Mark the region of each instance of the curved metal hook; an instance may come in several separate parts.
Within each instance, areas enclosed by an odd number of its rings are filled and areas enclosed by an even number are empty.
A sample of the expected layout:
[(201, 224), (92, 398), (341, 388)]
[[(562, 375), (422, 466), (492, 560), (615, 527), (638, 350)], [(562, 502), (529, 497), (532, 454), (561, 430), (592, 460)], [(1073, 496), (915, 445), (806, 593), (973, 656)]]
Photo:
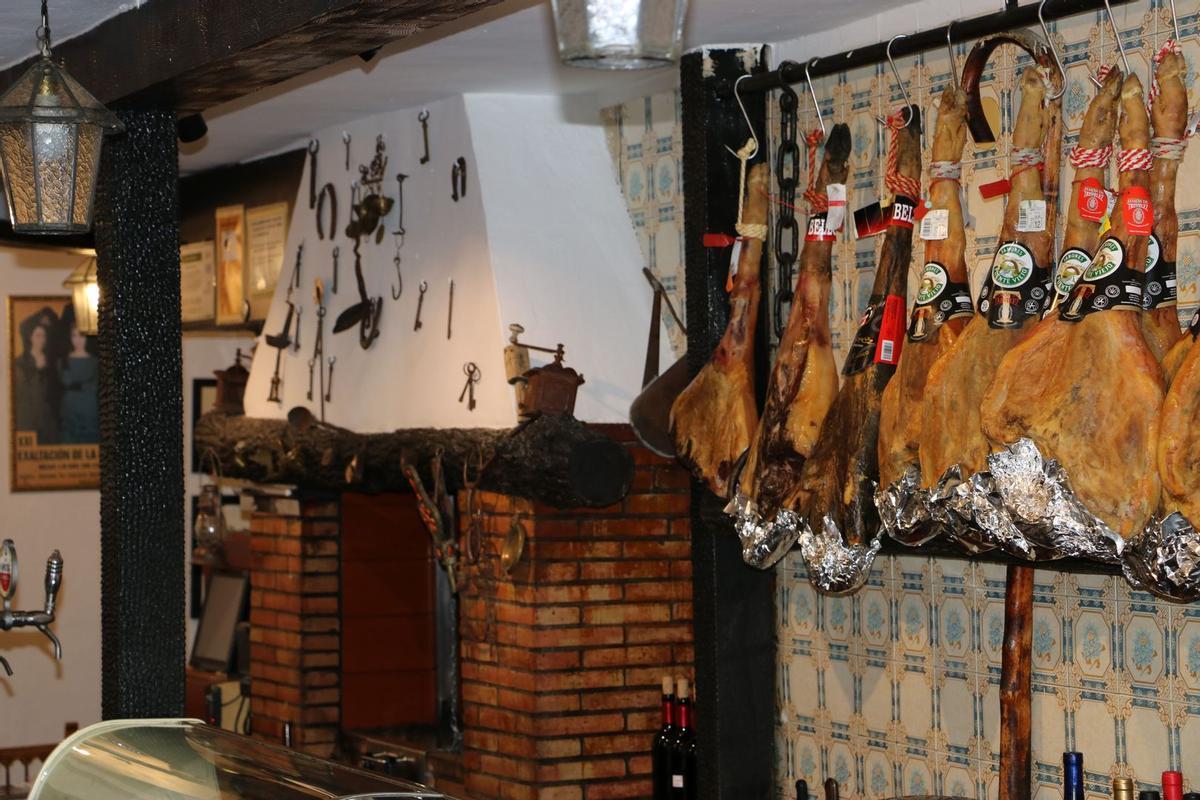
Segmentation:
[(811, 65), (820, 60), (815, 58), (805, 63), (805, 77), (809, 90), (822, 134), (822, 139), (827, 138), (827, 132), (820, 106), (809, 72)]
[(1043, 10), (1047, 0), (1040, 0), (1037, 12), (1038, 18), (1048, 47), (1049, 47), (1057, 68), (1062, 79), (1062, 87), (1056, 94), (1048, 95), (1046, 99), (1050, 101), (1056, 101), (1065, 94), (1067, 81), (1063, 67), (1058, 53), (1054, 45), (1051, 34), (1044, 19)]
[(394, 259), (394, 263), (397, 276), (397, 284), (391, 287), (391, 295), (394, 300), (398, 300), (401, 296), (403, 287), (401, 269), (400, 270), (401, 260), (398, 252)]
[(1121, 42), (1120, 33), (1117, 29), (1109, 0), (1104, 0), (1104, 4), (1111, 29), (1112, 29), (1116, 45), (1124, 66), (1126, 75), (1131, 74), (1129, 63)]
[(959, 72), (955, 53), (951, 35), (954, 20), (951, 20), (946, 27), (946, 41), (948, 52), (951, 78), (956, 84), (960, 82)]
[[(904, 100), (905, 118), (904, 124), (902, 128), (908, 127), (912, 120), (912, 115), (909, 109), (911, 105), (911, 101), (893, 57), (891, 51), (892, 46), (896, 40), (906, 37), (906, 34), (899, 34), (890, 39), (885, 49), (886, 56), (901, 91)], [(875, 117), (880, 124), (887, 124), (887, 119), (882, 117)]]
[[(759, 140), (743, 103), (739, 90), (741, 81), (751, 76), (748, 73), (741, 76), (735, 81), (734, 90), (734, 96), (749, 129), (751, 137), (754, 143), (754, 150), (749, 154), (749, 158), (753, 158), (759, 152)], [(740, 158), (737, 151), (725, 144), (726, 150), (736, 158)]]

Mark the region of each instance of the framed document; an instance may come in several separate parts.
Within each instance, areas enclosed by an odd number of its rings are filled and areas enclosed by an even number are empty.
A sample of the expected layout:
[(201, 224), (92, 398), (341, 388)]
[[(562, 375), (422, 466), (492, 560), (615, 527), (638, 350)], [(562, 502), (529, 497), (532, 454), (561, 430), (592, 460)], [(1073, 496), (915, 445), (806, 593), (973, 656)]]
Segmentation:
[(246, 212), (247, 256), (246, 275), (246, 294), (251, 306), (252, 319), (265, 319), (282, 266), (287, 236), (288, 203), (282, 202), (274, 204), (249, 208)]
[(245, 221), (244, 206), (238, 205), (218, 208), (215, 213), (216, 247), (216, 284), (217, 292), (216, 323), (220, 325), (241, 323), (246, 319), (245, 307), (246, 303), (244, 287), (245, 237)]
[(206, 322), (214, 320), (215, 278), (215, 268), (214, 243), (212, 240), (182, 245), (180, 249), (181, 313), (183, 322)]
[(10, 297), (8, 303), (9, 324), (11, 489), (15, 491), (94, 489), (99, 487), (99, 427), (98, 394), (99, 361), (95, 339), (80, 334), (76, 326), (71, 296)]

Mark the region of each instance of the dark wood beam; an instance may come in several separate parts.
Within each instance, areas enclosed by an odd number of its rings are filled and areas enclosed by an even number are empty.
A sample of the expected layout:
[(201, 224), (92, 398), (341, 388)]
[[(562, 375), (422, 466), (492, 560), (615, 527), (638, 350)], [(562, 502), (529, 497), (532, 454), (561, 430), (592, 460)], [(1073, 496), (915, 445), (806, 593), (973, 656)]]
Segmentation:
[[(198, 112), (380, 46), (438, 26), (500, 2), (494, 0), (220, 0), (153, 0), (113, 17), (89, 31), (56, 45), (53, 53), (104, 104), (173, 109), (178, 112)], [(33, 62), (33, 57), (0, 73), (0, 87), (12, 84)]]

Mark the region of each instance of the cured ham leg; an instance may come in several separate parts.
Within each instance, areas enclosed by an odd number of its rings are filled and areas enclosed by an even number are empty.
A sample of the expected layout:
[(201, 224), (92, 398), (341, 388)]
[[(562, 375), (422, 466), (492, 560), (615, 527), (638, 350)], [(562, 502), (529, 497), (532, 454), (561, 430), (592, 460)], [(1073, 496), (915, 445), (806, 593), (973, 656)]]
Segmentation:
[(1005, 358), (981, 406), (983, 429), (997, 446), (1027, 435), (1048, 457), (1056, 459), (1064, 466), (1078, 498), (1114, 531), (1125, 537), (1141, 530), (1158, 506), (1160, 490), (1157, 466), (1159, 412), (1164, 392), (1162, 372), (1141, 331), (1141, 288), (1149, 231), (1137, 233), (1138, 218), (1149, 210), (1148, 165), (1149, 126), (1140, 80), (1133, 74), (1125, 77), (1121, 93), (1121, 196), (1113, 215), (1113, 226), (1057, 316), (1045, 319), (1030, 337), (1012, 350)]
[(920, 413), (928, 372), (934, 361), (948, 349), (974, 312), (965, 260), (965, 230), (958, 177), (966, 135), (966, 94), (954, 83), (946, 87), (941, 97), (932, 149), (931, 179), (928, 194), (933, 212), (944, 209), (947, 214), (946, 238), (927, 240), (924, 247), (925, 264), (910, 321), (907, 338), (896, 373), (888, 383), (882, 395), (878, 455), (881, 486), (888, 486), (898, 479), (910, 465), (916, 463), (921, 421)]
[[(751, 238), (744, 240), (730, 296), (730, 316), (726, 331), (709, 361), (673, 403), (670, 415), (670, 428), (679, 459), (719, 497), (729, 497), (735, 465), (749, 446), (759, 420), (754, 390), (754, 339), (761, 291), (759, 277), (763, 241)], [(742, 222), (752, 225), (766, 225), (768, 165), (760, 163), (750, 169), (745, 194)]]
[(1186, 351), (1164, 399), (1160, 416), (1160, 436), (1157, 457), (1158, 468), (1163, 488), (1163, 509), (1168, 512), (1178, 510), (1194, 524), (1200, 524), (1200, 346), (1189, 335), (1179, 342), (1173, 350)]
[(1150, 189), (1154, 214), (1153, 237), (1149, 245), (1149, 256), (1146, 263), (1144, 307), (1148, 312), (1141, 319), (1145, 340), (1161, 363), (1171, 347), (1181, 340), (1182, 334), (1177, 314), (1176, 261), (1178, 230), (1178, 219), (1175, 206), (1176, 180), (1183, 153), (1188, 112), (1187, 91), (1183, 81), (1188, 66), (1173, 42), (1168, 44), (1157, 57), (1156, 78), (1159, 93), (1152, 99), (1151, 114), (1155, 136), (1151, 144), (1154, 158), (1150, 176)]
[(878, 529), (879, 521), (873, 497), (878, 478), (877, 452), (881, 393), (894, 372), (903, 338), (905, 283), (911, 257), (913, 211), (918, 198), (901, 195), (898, 187), (916, 185), (911, 194), (919, 194), (920, 158), (920, 117), (915, 106), (900, 112), (908, 117), (908, 126), (893, 129), (887, 184), (896, 194), (873, 283), (871, 299), (846, 360), (843, 383), (822, 424), (813, 452), (805, 462), (801, 476), (801, 509), (815, 529), (828, 517), (850, 544), (861, 543)]
[[(968, 474), (983, 470), (991, 447), (980, 426), (979, 404), (1001, 359), (1026, 333), (1039, 310), (1034, 294), (1043, 289), (1045, 271), (1051, 260), (1054, 224), (1053, 202), (1045, 203), (1046, 229), (1039, 231), (1017, 231), (1022, 202), (1042, 202), (1057, 195), (1057, 162), (1052, 160), (1041, 171), (1028, 163), (1015, 167), (1010, 176), (1010, 186), (998, 251), (987, 283), (980, 296), (980, 312), (970, 319), (956, 341), (931, 367), (926, 385), (918, 452), (923, 485), (934, 485), (949, 467), (960, 464)], [(1045, 144), (1046, 153), (1055, 154), (1059, 148), (1060, 106), (1045, 103), (1046, 82), (1037, 68), (1027, 68), (1021, 76), (1021, 101), (1012, 136), (1013, 159), (1034, 162)]]
[[(826, 228), (826, 212), (812, 213), (799, 260), (799, 276), (788, 323), (782, 336), (768, 387), (759, 427), (744, 470), (740, 491), (755, 501), (761, 518), (772, 519), (782, 505), (794, 502), (804, 460), (812, 452), (822, 421), (838, 389), (838, 377), (832, 349), (829, 310), (833, 247), (837, 233)], [(851, 139), (848, 125), (838, 123), (830, 131), (815, 187), (846, 182)]]

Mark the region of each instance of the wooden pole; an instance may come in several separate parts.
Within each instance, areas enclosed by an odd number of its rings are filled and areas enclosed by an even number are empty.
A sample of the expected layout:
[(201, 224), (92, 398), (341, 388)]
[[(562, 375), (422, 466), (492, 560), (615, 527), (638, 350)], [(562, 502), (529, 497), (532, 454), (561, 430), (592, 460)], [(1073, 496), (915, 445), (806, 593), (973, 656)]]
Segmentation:
[(1000, 690), (1000, 800), (1028, 800), (1031, 795), (1031, 653), (1034, 568), (1024, 565), (1010, 565), (1007, 570), (1007, 586), (1005, 600), (1005, 629)]

